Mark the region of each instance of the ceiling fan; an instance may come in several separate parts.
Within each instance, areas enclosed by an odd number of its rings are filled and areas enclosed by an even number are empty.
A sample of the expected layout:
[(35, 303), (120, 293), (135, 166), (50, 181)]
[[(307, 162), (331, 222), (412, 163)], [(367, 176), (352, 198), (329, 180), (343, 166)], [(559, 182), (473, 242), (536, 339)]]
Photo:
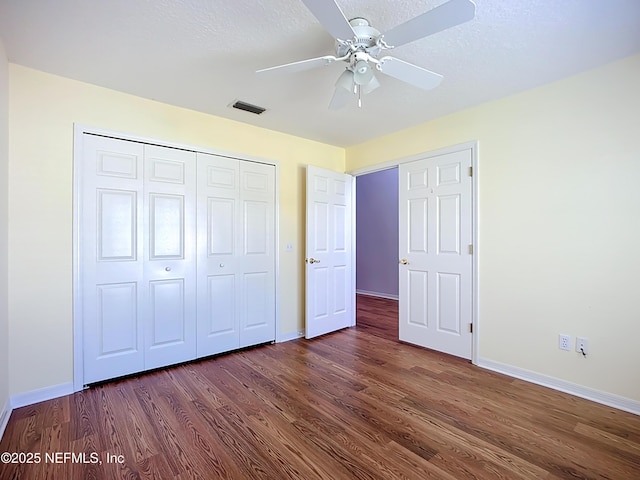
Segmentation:
[(475, 4), (470, 0), (451, 0), (406, 22), (395, 27), (383, 34), (369, 24), (368, 20), (358, 17), (347, 20), (335, 0), (301, 0), (322, 25), (336, 40), (336, 55), (328, 55), (262, 69), (256, 73), (289, 72), (299, 72), (341, 61), (348, 63), (345, 70), (338, 78), (329, 108), (334, 110), (346, 107), (353, 95), (357, 95), (359, 107), (363, 94), (369, 93), (381, 85), (374, 75), (375, 70), (422, 89), (428, 90), (437, 87), (443, 79), (441, 75), (391, 56), (380, 56), (382, 52), (423, 38), (473, 19), (475, 14)]

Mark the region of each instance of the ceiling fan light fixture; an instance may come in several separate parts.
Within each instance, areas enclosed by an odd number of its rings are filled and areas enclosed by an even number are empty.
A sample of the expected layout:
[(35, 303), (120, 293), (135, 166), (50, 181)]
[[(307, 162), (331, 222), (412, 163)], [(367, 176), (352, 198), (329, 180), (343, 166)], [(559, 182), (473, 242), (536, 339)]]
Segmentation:
[(334, 110), (338, 110), (345, 107), (353, 97), (351, 96), (354, 92), (353, 72), (346, 68), (339, 77), (335, 84), (335, 90), (329, 105), (329, 109)]
[(370, 82), (365, 85), (361, 85), (362, 94), (367, 94), (371, 92), (380, 86), (380, 83), (377, 78), (373, 75), (372, 75)]
[(442, 81), (442, 76), (423, 68), (390, 56), (379, 57), (382, 51), (392, 49), (440, 32), (470, 20), (474, 18), (476, 5), (473, 0), (447, 0), (439, 6), (396, 26), (382, 34), (379, 30), (372, 27), (367, 19), (358, 16), (348, 21), (336, 0), (302, 0), (308, 9), (335, 40), (337, 53), (258, 70), (258, 72), (288, 71), (293, 72), (304, 71), (342, 60), (349, 64), (337, 80), (333, 97), (330, 103), (329, 109), (337, 109), (347, 105), (352, 94), (357, 95), (359, 107), (362, 103), (362, 96), (381, 86), (374, 74), (374, 70), (424, 90), (435, 88)]
[(341, 88), (350, 92), (353, 92), (354, 86), (354, 74), (351, 70), (346, 69), (339, 77), (335, 84), (336, 88)]
[(371, 82), (373, 75), (373, 71), (371, 67), (367, 61), (363, 60), (356, 61), (353, 71), (354, 71), (354, 80), (356, 84), (361, 85), (365, 85)]

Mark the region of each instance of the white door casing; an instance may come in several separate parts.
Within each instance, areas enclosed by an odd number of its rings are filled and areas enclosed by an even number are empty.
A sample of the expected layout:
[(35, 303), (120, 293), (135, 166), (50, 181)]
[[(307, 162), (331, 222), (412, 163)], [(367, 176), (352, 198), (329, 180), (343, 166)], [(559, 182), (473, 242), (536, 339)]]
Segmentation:
[(355, 284), (353, 274), (352, 191), (353, 176), (312, 166), (307, 166), (306, 195), (306, 307), (305, 338), (311, 338), (350, 326), (355, 325)]
[(472, 319), (473, 287), (472, 283), (473, 261), (471, 246), (473, 242), (472, 197), (472, 180), (470, 173), (472, 149), (463, 150), (399, 164), (399, 261), (399, 318), (399, 336), (401, 340), (468, 359), (472, 358), (472, 334), (470, 330)]

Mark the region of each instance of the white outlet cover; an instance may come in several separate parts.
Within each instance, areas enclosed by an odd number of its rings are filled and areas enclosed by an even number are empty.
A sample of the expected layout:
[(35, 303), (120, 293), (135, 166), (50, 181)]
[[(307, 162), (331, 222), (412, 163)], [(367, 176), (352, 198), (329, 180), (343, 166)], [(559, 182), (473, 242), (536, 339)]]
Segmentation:
[(559, 334), (558, 343), (558, 348), (562, 350), (569, 351), (571, 350), (571, 336), (569, 335)]

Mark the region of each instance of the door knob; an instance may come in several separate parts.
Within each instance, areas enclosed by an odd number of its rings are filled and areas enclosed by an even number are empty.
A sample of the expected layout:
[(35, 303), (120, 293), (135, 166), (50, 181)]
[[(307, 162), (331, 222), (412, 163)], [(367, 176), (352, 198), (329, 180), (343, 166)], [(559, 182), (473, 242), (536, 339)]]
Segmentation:
[(171, 267), (167, 267), (169, 266), (165, 267), (165, 271), (169, 272), (171, 271)]
[(403, 265), (408, 265), (409, 263), (407, 259), (403, 258), (404, 259), (401, 259), (399, 263), (401, 263)]
[(312, 257), (306, 260), (306, 261), (311, 264), (318, 263), (320, 263), (320, 260), (315, 259)]

